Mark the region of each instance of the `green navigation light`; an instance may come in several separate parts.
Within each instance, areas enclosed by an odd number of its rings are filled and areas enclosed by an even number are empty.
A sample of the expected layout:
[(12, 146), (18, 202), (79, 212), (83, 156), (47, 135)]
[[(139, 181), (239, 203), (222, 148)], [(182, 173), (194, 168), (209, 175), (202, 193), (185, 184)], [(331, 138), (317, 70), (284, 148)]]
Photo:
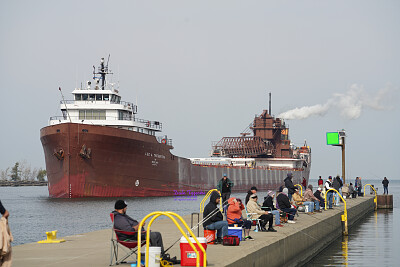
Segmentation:
[(327, 145), (339, 145), (339, 133), (337, 132), (328, 132), (326, 133), (327, 141)]

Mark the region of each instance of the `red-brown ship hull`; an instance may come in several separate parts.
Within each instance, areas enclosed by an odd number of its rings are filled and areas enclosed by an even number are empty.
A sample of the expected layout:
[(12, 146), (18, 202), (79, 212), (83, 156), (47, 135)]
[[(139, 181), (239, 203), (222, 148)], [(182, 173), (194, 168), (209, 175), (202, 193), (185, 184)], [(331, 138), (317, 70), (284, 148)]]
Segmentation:
[[(257, 186), (259, 190), (278, 189), (289, 170), (294, 174), (294, 182), (299, 183), (303, 177), (309, 178), (309, 169), (273, 170), (262, 168), (235, 167), (229, 166), (198, 166), (191, 164), (190, 160), (175, 156), (170, 153), (171, 146), (158, 142), (154, 136), (127, 130), (103, 126), (89, 125), (73, 123), (64, 123), (42, 128), (40, 132), (40, 137), (44, 150), (48, 181), (49, 196), (56, 198), (95, 197), (133, 197), (156, 196), (172, 196), (179, 190), (205, 191), (214, 188), (225, 172), (235, 184), (234, 191), (246, 191), (252, 186)], [(82, 153), (82, 148), (86, 148), (87, 154)]]

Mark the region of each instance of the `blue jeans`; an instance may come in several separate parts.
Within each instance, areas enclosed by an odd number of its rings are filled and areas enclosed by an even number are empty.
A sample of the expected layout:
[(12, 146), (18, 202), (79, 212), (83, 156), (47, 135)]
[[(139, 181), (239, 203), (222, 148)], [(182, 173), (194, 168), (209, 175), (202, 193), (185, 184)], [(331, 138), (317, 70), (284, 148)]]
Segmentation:
[(388, 194), (388, 186), (384, 186), (384, 195), (385, 193)]
[(333, 196), (333, 192), (331, 191), (330, 190), (327, 194), (327, 201), (330, 209), (331, 207), (332, 209)]
[(293, 220), (294, 218), (295, 213), (296, 215), (297, 210), (294, 208), (283, 208), (285, 209), (280, 209), (284, 212), (288, 213), (288, 218), (289, 220)]
[(226, 221), (218, 221), (216, 222), (215, 222), (206, 226), (205, 228), (208, 230), (217, 230), (217, 237), (219, 237), (220, 238), (225, 236), (228, 235), (228, 222)]
[(280, 214), (278, 210), (273, 210), (269, 212), (275, 216), (275, 225), (279, 225), (280, 223)]
[(303, 202), (305, 203), (303, 204), (308, 206), (308, 212), (313, 212), (314, 210), (314, 202), (310, 201), (305, 201), (307, 202)]
[(313, 201), (315, 206), (315, 210), (318, 210), (316, 211), (320, 210), (320, 202), (317, 200), (315, 200)]
[(338, 193), (334, 192), (335, 198), (335, 206), (338, 206), (339, 204), (339, 197)]
[(290, 201), (292, 201), (292, 194), (288, 193), (289, 202)]

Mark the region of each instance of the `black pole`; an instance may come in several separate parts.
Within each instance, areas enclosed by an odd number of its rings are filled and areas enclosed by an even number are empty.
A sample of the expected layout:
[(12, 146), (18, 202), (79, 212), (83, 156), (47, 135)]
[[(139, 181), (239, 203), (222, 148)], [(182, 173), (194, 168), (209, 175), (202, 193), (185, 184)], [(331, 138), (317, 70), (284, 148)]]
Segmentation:
[(269, 115), (271, 115), (271, 91), (269, 94)]

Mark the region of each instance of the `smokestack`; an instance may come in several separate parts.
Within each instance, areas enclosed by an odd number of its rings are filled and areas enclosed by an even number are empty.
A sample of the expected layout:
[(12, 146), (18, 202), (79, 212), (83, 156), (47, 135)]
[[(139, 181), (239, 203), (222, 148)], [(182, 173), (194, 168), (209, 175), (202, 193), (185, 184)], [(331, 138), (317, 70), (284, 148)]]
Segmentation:
[(272, 117), (271, 112), (271, 91), (269, 94), (269, 115), (271, 115)]

